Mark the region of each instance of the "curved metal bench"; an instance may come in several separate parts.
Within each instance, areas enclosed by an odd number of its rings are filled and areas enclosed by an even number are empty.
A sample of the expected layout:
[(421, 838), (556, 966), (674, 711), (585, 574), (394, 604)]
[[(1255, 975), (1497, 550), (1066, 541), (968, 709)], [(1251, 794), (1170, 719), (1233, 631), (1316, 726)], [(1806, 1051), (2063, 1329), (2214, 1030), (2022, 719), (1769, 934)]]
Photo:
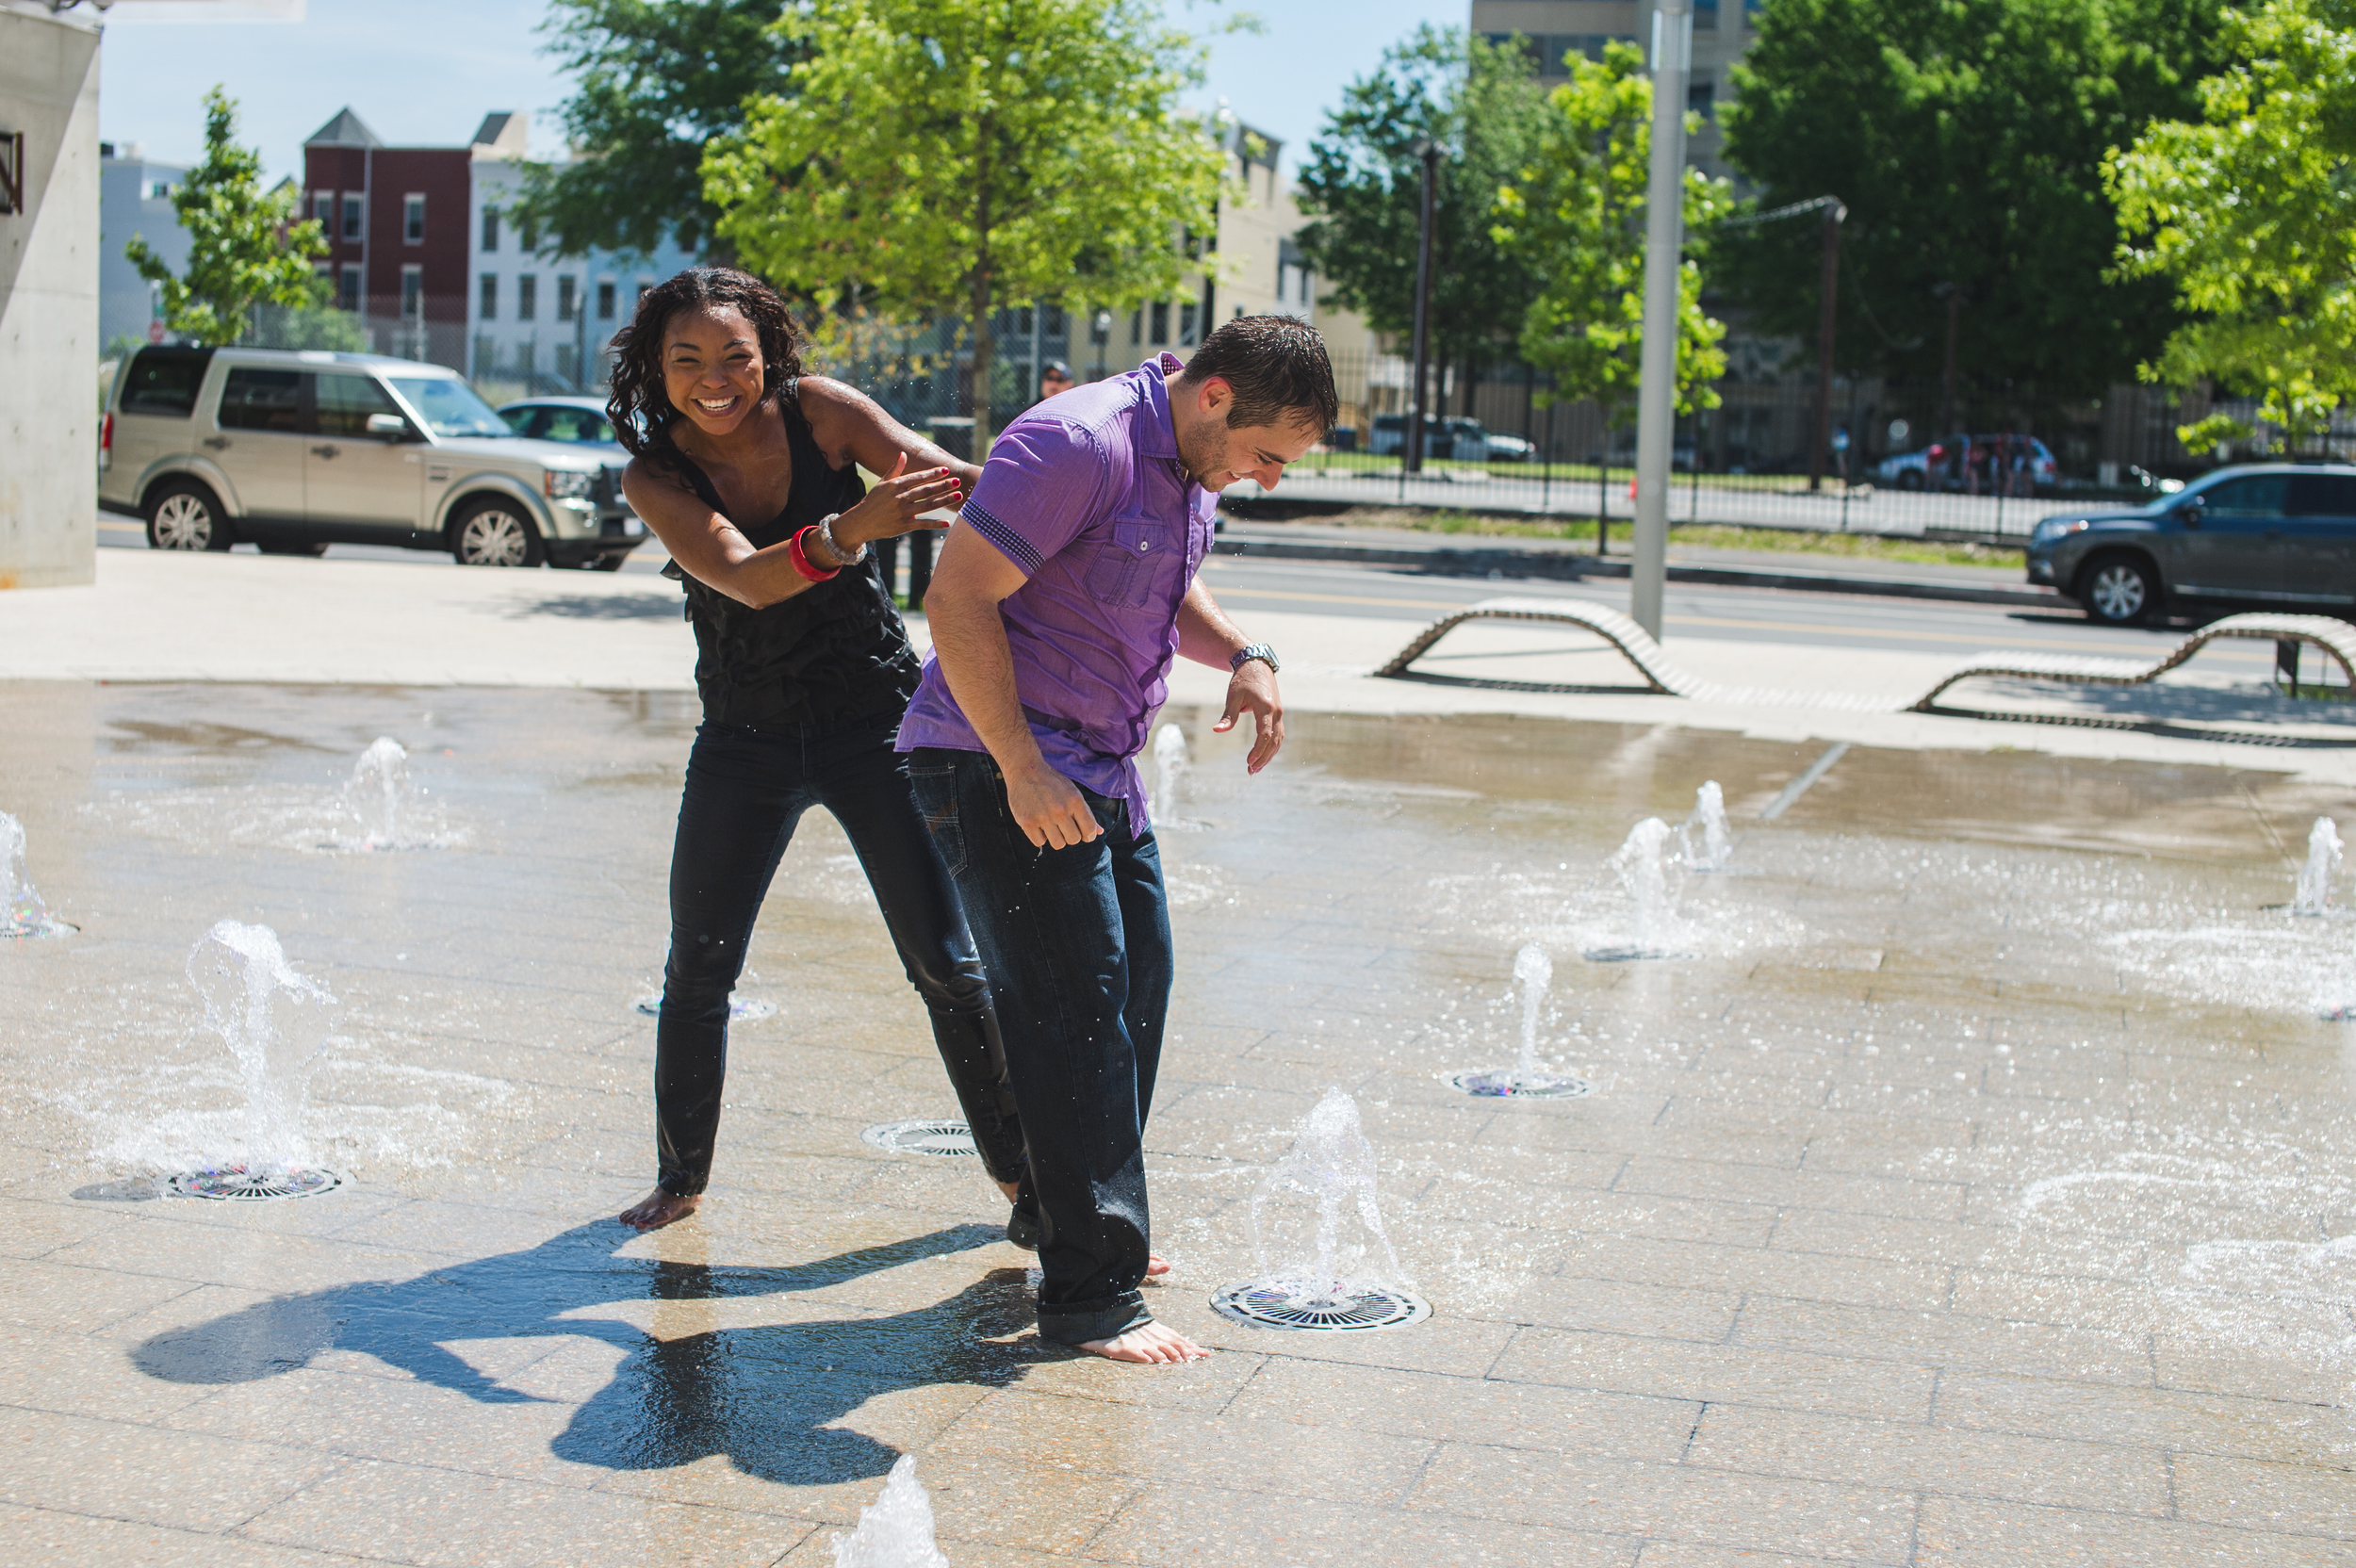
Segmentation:
[(2115, 686), (2144, 684), (2183, 663), (2210, 642), (2223, 637), (2313, 644), (2337, 663), (2352, 688), (2356, 688), (2356, 627), (2330, 617), (2264, 613), (2233, 615), (2200, 629), (2157, 661), (1995, 651), (1958, 664), (1914, 702), (1860, 694), (1805, 694), (1771, 689), (1728, 687), (1696, 678), (1671, 662), (1656, 640), (1629, 616), (1609, 608), (1564, 600), (1501, 597), (1481, 601), (1434, 621), (1374, 674), (1382, 678), (1408, 678), (1411, 665), (1455, 628), (1475, 620), (1546, 622), (1577, 626), (1602, 637), (1628, 661), (1650, 692), (1705, 701), (1823, 708), (1859, 712), (1942, 711), (1936, 699), (1958, 682), (1982, 676)]

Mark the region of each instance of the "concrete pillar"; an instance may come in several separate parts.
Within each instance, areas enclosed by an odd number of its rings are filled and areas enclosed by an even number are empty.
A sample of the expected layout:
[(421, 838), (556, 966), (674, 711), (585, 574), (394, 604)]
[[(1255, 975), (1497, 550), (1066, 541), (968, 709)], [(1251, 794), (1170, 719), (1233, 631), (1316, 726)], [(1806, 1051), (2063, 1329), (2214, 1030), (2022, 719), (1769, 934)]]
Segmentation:
[(94, 579), (98, 435), (98, 251), (100, 232), (99, 33), (92, 24), (0, 8), (0, 136), (22, 136), (21, 210), (0, 214), (0, 590), (91, 582)]

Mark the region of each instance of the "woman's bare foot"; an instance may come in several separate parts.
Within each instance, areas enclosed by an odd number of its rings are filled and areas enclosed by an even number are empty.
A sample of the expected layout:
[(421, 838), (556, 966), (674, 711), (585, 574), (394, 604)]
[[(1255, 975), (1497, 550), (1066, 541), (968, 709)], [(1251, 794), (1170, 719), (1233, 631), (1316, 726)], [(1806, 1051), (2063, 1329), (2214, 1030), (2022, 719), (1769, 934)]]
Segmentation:
[(1166, 1258), (1156, 1252), (1150, 1252), (1146, 1274), (1147, 1278), (1151, 1279), (1170, 1273), (1171, 1266)]
[(1081, 1343), (1075, 1348), (1113, 1361), (1140, 1364), (1177, 1364), (1207, 1357), (1211, 1352), (1160, 1323), (1149, 1321), (1112, 1338)]
[(649, 1231), (665, 1226), (695, 1212), (700, 1202), (700, 1195), (682, 1196), (673, 1195), (658, 1187), (617, 1217), (620, 1222), (641, 1231)]

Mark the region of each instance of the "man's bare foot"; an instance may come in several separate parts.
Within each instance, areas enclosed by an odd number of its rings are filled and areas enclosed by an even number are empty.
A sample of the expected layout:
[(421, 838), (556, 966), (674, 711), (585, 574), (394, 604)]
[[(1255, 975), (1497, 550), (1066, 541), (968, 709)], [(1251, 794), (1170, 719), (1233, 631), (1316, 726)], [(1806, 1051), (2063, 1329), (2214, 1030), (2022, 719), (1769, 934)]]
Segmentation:
[(1018, 1183), (995, 1181), (994, 1184), (998, 1187), (1010, 1204), (1019, 1200), (1020, 1186)]
[(1173, 1330), (1151, 1320), (1112, 1338), (1081, 1343), (1076, 1348), (1112, 1361), (1141, 1364), (1178, 1364), (1207, 1357), (1210, 1352)]
[(642, 1231), (649, 1231), (665, 1226), (693, 1213), (700, 1204), (700, 1196), (675, 1196), (658, 1187), (617, 1217), (621, 1223)]
[(1156, 1252), (1150, 1252), (1145, 1277), (1151, 1279), (1170, 1273), (1171, 1266), (1164, 1257)]

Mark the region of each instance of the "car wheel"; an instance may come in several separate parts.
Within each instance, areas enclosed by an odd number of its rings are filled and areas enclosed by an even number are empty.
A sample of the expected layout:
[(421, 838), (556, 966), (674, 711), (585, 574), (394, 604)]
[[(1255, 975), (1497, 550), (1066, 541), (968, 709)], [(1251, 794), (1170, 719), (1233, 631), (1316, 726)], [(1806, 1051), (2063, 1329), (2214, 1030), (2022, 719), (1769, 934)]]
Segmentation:
[(257, 547), (263, 554), (319, 558), (324, 556), (330, 547), (325, 542), (257, 541)]
[(2085, 569), (2078, 596), (2089, 618), (2103, 625), (2127, 626), (2141, 624), (2156, 612), (2161, 598), (2160, 585), (2150, 566), (2134, 557), (2116, 555), (2098, 558)]
[(627, 558), (623, 553), (610, 553), (598, 557), (590, 563), (591, 569), (602, 572), (615, 572), (621, 569)]
[(486, 499), (470, 504), (450, 526), (450, 550), (460, 564), (508, 567), (537, 567), (545, 558), (544, 547), (535, 527), (517, 504), (501, 499)]
[(1912, 469), (1901, 470), (1895, 481), (1896, 487), (1903, 491), (1922, 491), (1925, 487), (1925, 478), (1920, 471)]
[(151, 497), (147, 513), (147, 534), (151, 547), (158, 549), (228, 551), (235, 538), (221, 502), (207, 487), (193, 482), (176, 482), (163, 486)]

